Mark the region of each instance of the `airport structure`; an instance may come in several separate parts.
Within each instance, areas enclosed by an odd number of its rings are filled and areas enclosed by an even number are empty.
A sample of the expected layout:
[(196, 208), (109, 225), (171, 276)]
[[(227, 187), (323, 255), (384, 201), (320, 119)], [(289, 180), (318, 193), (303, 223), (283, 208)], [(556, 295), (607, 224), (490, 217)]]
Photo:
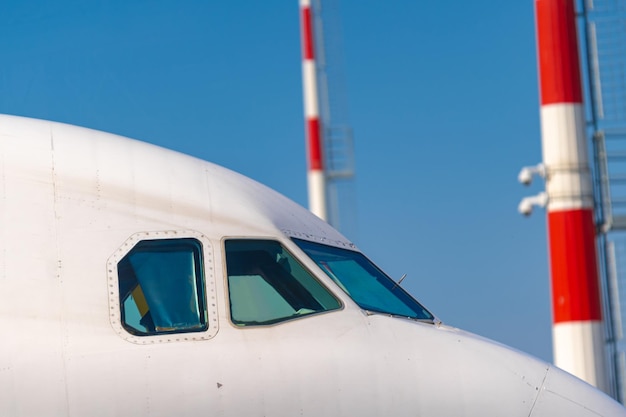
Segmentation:
[(592, 182), (588, 155), (574, 5), (573, 0), (536, 0), (536, 17), (540, 88), (542, 145), (546, 181), (553, 323), (553, 347), (555, 364), (603, 390), (608, 391), (604, 342), (604, 324), (602, 319), (595, 237)]
[(592, 2), (587, 1), (580, 4), (579, 35), (585, 42), (583, 50), (585, 55), (583, 70), (587, 75), (588, 95), (587, 116), (587, 131), (592, 144), (597, 239), (604, 296), (604, 312), (607, 325), (606, 347), (610, 365), (609, 370), (614, 382), (612, 391), (623, 404), (626, 400), (626, 371), (625, 365), (626, 344), (623, 338), (623, 318), (626, 313), (620, 306), (626, 305), (626, 243), (625, 235), (626, 227), (626, 75), (626, 33), (623, 28), (626, 23), (626, 0), (596, 0)]
[(304, 109), (306, 129), (308, 174), (309, 205), (310, 211), (324, 220), (328, 220), (327, 207), (327, 198), (326, 175), (324, 169), (323, 144), (322, 128), (320, 122), (317, 68), (315, 54), (313, 13), (310, 0), (300, 0), (302, 40)]
[(555, 364), (599, 387), (623, 403), (626, 399), (624, 358), (626, 350), (622, 327), (624, 312), (621, 307), (626, 289), (626, 125), (626, 35), (623, 28), (626, 23), (626, 0), (535, 0), (540, 90), (543, 163), (522, 169), (519, 180), (529, 184), (533, 173), (546, 177), (546, 192), (521, 200), (519, 211), (529, 215), (533, 205), (547, 206), (551, 281), (552, 286), (554, 358)]
[(302, 72), (307, 160), (307, 173), (309, 210), (344, 233), (348, 232), (354, 219), (355, 204), (351, 198), (351, 181), (354, 176), (354, 162), (352, 132), (348, 119), (344, 88), (342, 65), (342, 38), (338, 14), (338, 0), (325, 1), (323, 7), (321, 0), (300, 0), (300, 19), (302, 50)]

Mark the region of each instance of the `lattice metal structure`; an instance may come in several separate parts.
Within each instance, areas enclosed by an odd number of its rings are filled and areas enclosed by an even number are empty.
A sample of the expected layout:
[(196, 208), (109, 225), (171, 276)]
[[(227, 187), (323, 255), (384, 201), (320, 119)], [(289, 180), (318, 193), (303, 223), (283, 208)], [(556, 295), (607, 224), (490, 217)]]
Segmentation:
[(594, 162), (594, 192), (596, 203), (596, 218), (598, 229), (598, 246), (604, 293), (604, 312), (607, 324), (607, 349), (612, 363), (611, 370), (614, 382), (613, 396), (624, 404), (626, 397), (626, 341), (623, 336), (626, 310), (626, 0), (581, 0), (578, 5), (581, 17), (579, 30), (586, 60), (583, 64), (583, 71), (586, 76), (589, 130), (592, 139)]
[(327, 186), (328, 222), (353, 239), (356, 232), (355, 214), (356, 208), (353, 179), (355, 170), (353, 135), (349, 120), (343, 54), (343, 38), (340, 19), (339, 0), (311, 0), (311, 7), (313, 15), (315, 41), (317, 57), (317, 72), (321, 127), (324, 140), (324, 157)]

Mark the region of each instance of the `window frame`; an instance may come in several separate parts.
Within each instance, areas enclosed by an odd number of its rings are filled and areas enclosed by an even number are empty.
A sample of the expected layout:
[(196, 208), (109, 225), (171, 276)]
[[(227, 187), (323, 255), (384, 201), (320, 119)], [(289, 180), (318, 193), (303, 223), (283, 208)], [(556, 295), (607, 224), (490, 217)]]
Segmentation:
[[(107, 261), (107, 270), (110, 314), (110, 323), (118, 335), (127, 341), (138, 344), (149, 344), (169, 342), (207, 340), (215, 336), (218, 330), (218, 316), (212, 248), (210, 241), (206, 236), (198, 232), (185, 230), (186, 231), (171, 231), (143, 232), (135, 233), (124, 242)], [(123, 309), (119, 291), (120, 281), (118, 273), (118, 264), (141, 242), (159, 240), (179, 240), (193, 239), (199, 243), (199, 248), (201, 277), (196, 277), (196, 285), (202, 285), (202, 288), (196, 288), (199, 305), (203, 306), (201, 313), (206, 315), (205, 329), (183, 330), (170, 330), (144, 334), (127, 329), (123, 322)], [(194, 270), (196, 260), (194, 258)]]

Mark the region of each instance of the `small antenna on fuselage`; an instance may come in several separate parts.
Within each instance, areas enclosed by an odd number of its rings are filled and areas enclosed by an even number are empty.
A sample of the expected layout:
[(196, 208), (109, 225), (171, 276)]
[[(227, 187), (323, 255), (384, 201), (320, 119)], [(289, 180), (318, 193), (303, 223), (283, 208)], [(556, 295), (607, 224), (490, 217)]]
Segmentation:
[(403, 274), (401, 278), (397, 281), (391, 289), (392, 292), (396, 287), (397, 287), (401, 285), (402, 281), (406, 278), (407, 274)]

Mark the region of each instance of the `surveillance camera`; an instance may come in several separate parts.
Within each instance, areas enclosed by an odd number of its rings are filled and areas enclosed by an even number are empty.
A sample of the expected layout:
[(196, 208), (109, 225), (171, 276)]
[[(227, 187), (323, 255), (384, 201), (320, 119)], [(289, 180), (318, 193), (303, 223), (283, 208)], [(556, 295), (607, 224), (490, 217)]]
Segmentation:
[(548, 195), (546, 192), (542, 192), (537, 195), (523, 198), (519, 204), (518, 211), (525, 216), (529, 216), (532, 212), (533, 206), (536, 205), (541, 207), (545, 207), (548, 203)]
[(531, 170), (527, 167), (523, 167), (525, 168), (522, 168), (518, 176), (518, 181), (523, 184), (526, 185), (530, 185), (530, 184), (532, 180), (532, 174)]
[(527, 198), (523, 198), (518, 207), (518, 211), (525, 216), (530, 216), (531, 212), (532, 214), (533, 205), (531, 200)]

